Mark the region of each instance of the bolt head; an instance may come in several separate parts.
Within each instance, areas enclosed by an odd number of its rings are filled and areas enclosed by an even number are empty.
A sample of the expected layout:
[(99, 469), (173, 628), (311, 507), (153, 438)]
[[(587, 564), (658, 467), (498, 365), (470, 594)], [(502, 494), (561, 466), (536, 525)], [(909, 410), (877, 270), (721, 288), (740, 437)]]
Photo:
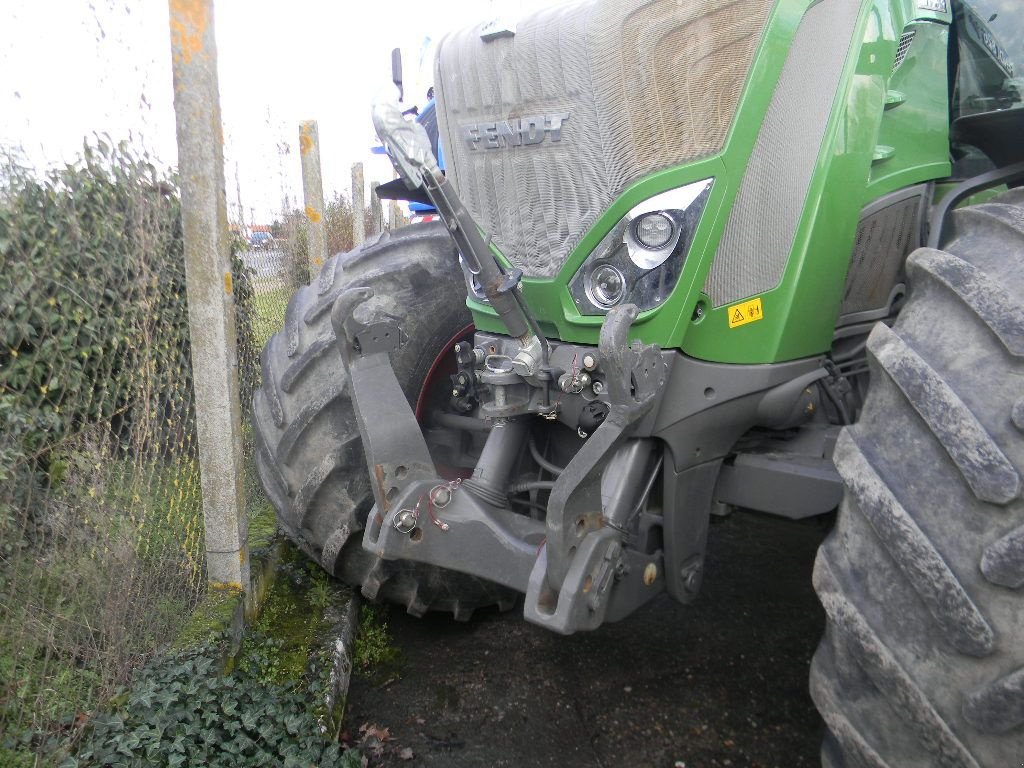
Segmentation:
[(592, 370), (596, 367), (597, 363), (595, 356), (590, 353), (588, 353), (583, 356), (582, 363), (584, 368), (588, 370)]
[(696, 592), (699, 587), (702, 570), (702, 564), (699, 560), (683, 566), (681, 570), (681, 576), (683, 583), (685, 589), (690, 592)]

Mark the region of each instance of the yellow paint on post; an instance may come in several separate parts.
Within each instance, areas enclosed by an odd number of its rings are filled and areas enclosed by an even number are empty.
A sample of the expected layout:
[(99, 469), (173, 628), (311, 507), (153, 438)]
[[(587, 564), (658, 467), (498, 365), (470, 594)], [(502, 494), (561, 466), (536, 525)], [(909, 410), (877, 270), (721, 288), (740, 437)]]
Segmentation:
[(314, 224), (320, 222), (321, 218), (322, 218), (321, 213), (316, 210), (310, 206), (306, 206), (305, 211), (308, 220)]
[(170, 14), (170, 26), (172, 38), (172, 55), (182, 63), (187, 64), (191, 63), (192, 58), (203, 51), (203, 41), (209, 22), (206, 3), (196, 0), (169, 0)]
[(303, 126), (299, 141), (300, 145), (300, 154), (305, 155), (313, 149), (314, 143), (312, 137), (309, 135), (307, 127)]
[(761, 320), (764, 318), (761, 299), (759, 297), (729, 307), (727, 312), (728, 324), (730, 329)]
[(239, 582), (230, 582), (214, 581), (208, 581), (208, 587), (212, 589), (235, 593), (244, 594), (245, 591)]
[(231, 272), (224, 272), (224, 281), (225, 293), (230, 296), (233, 292), (233, 280)]

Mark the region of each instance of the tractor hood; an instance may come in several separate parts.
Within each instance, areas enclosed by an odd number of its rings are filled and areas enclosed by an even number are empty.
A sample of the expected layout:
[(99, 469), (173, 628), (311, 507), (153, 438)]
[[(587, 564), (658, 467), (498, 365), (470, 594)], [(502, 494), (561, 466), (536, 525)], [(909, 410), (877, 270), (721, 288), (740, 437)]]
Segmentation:
[(435, 77), (441, 132), (449, 174), (468, 209), (508, 259), (530, 277), (554, 277), (587, 230), (627, 186), (652, 172), (720, 152), (736, 111), (741, 92), (774, 0), (590, 0), (545, 10), (519, 22), (514, 30), (481, 25), (447, 36), (438, 48)]

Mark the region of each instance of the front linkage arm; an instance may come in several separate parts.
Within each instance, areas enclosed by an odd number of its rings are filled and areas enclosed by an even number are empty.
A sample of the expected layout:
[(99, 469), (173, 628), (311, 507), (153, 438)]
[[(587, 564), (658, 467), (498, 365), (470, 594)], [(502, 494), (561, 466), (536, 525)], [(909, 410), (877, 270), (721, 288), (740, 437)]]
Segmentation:
[(543, 536), (541, 523), (505, 510), (496, 509), (438, 477), (420, 427), (391, 366), (389, 354), (401, 344), (402, 334), (399, 325), (385, 316), (356, 319), (357, 310), (371, 314), (367, 301), (374, 295), (369, 288), (355, 287), (344, 291), (335, 301), (331, 317), (341, 358), (347, 372), (350, 390), (376, 504), (368, 517), (362, 546), (385, 559), (406, 559), (432, 563), (477, 575), (519, 590), (524, 588), (536, 549)]
[[(609, 411), (603, 423), (581, 448), (557, 479), (548, 502), (545, 545), (531, 572), (524, 610), (527, 619), (566, 635), (579, 629), (594, 629), (608, 618), (622, 618), (663, 588), (661, 554), (647, 555), (623, 548), (623, 526), (643, 492), (650, 449), (649, 441), (634, 441), (625, 445), (635, 426), (651, 411), (668, 373), (660, 350), (656, 345), (629, 345), (628, 332), (639, 311), (631, 303), (610, 309), (600, 332), (599, 350), (609, 394)], [(628, 486), (613, 493), (602, 487), (606, 467), (614, 458), (619, 469), (615, 476)]]
[[(387, 315), (373, 315), (371, 289), (358, 287), (342, 292), (331, 311), (336, 341), (346, 371), (376, 503), (369, 515), (362, 545), (385, 560), (403, 559), (429, 563), (474, 575), (528, 593), (525, 617), (563, 634), (597, 627), (606, 619), (621, 618), (662, 590), (661, 554), (644, 555), (625, 549), (618, 525), (637, 496), (634, 488), (609, 495), (610, 503), (602, 506), (601, 471), (614, 456), (626, 466), (618, 475), (641, 481), (649, 453), (624, 444), (631, 429), (651, 408), (666, 374), (661, 352), (654, 346), (629, 346), (626, 337), (637, 308), (625, 305), (610, 313), (602, 333), (601, 355), (608, 361), (610, 409), (607, 417), (555, 483), (546, 524), (500, 507), (467, 485), (446, 482), (436, 474), (420, 427), (391, 367), (389, 354), (403, 342), (400, 325)], [(524, 439), (526, 428), (518, 420), (498, 421), (492, 429), (492, 440)], [(487, 451), (473, 477), (490, 476), (501, 486), (505, 481), (493, 477), (494, 466), (481, 470)]]

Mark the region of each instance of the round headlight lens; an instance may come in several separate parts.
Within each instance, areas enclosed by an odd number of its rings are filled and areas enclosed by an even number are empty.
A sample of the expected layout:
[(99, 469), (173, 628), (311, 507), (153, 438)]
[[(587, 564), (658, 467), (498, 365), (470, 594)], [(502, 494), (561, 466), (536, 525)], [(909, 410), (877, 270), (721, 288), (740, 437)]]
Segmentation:
[(596, 304), (602, 307), (613, 307), (621, 301), (625, 292), (625, 279), (621, 271), (615, 267), (608, 264), (604, 264), (595, 269), (591, 274), (590, 279), (591, 296)]
[(667, 246), (673, 238), (675, 226), (672, 220), (663, 213), (656, 212), (644, 214), (634, 221), (634, 232), (637, 242), (645, 248), (652, 250), (658, 250)]

